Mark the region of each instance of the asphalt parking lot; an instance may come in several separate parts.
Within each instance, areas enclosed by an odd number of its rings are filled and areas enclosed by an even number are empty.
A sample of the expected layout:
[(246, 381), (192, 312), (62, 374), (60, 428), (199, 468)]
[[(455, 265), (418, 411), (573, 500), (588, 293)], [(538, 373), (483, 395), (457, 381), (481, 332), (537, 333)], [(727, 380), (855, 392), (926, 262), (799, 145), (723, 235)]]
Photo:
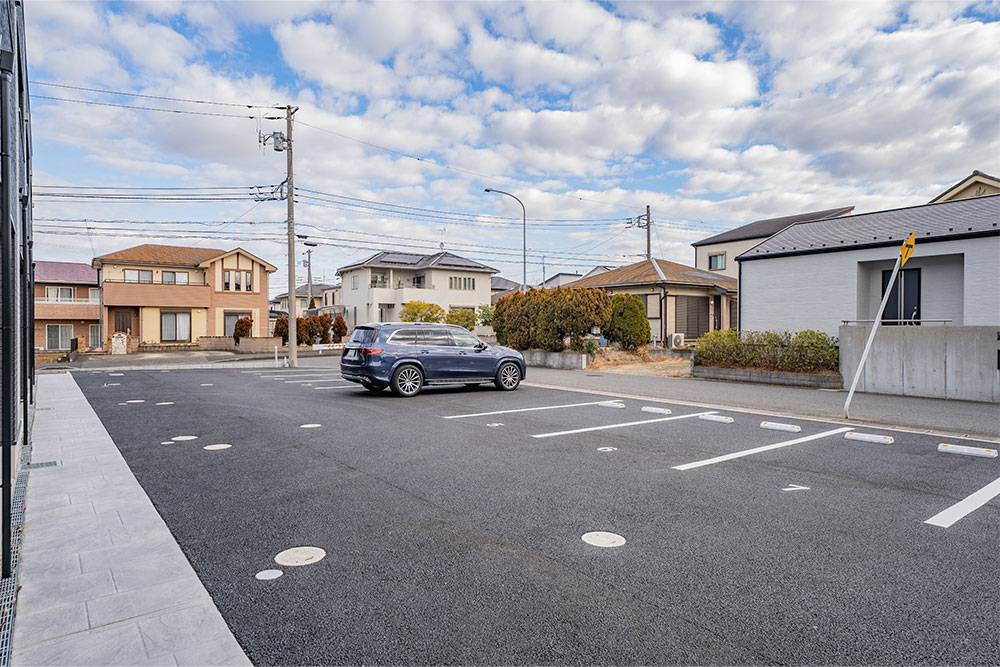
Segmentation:
[[(995, 448), (987, 443), (864, 427), (854, 431), (894, 437), (892, 445), (845, 440), (846, 425), (795, 418), (799, 433), (760, 428), (775, 417), (625, 398), (617, 408), (600, 404), (611, 396), (524, 386), (509, 394), (491, 388), (431, 388), (412, 400), (372, 394), (340, 379), (336, 369), (77, 372), (75, 378), (201, 578), (247, 655), (257, 664), (673, 664), (876, 663), (997, 664), (1000, 660), (1000, 497), (975, 492), (1000, 485), (1000, 461), (938, 453), (939, 442)], [(321, 547), (327, 557), (299, 568), (276, 565), (274, 555), (295, 545)], [(593, 530), (624, 536), (625, 545), (603, 549), (580, 538)], [(701, 419), (703, 411), (733, 418), (732, 424)], [(282, 569), (280, 578), (259, 581), (257, 572)], [(670, 410), (670, 414), (641, 411), (644, 406)]]

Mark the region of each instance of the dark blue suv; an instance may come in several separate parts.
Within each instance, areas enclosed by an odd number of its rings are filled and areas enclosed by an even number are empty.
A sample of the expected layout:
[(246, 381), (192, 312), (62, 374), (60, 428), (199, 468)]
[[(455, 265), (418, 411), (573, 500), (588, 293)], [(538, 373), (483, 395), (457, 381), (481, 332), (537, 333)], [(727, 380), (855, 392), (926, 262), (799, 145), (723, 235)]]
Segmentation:
[(472, 386), (492, 381), (499, 390), (509, 391), (516, 389), (525, 375), (525, 364), (521, 354), (511, 348), (486, 344), (468, 330), (456, 326), (421, 323), (376, 323), (356, 327), (342, 354), (341, 368), (342, 378), (360, 384), (370, 391), (377, 392), (389, 387), (397, 396), (410, 397), (419, 393), (424, 385), (462, 383)]

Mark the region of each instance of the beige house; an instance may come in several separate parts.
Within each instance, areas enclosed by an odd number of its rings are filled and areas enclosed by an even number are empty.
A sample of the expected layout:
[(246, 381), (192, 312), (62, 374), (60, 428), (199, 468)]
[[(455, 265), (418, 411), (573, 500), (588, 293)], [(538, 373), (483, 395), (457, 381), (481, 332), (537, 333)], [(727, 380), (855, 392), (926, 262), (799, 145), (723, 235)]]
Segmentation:
[(253, 320), (252, 336), (267, 336), (268, 278), (276, 267), (240, 248), (229, 250), (146, 244), (94, 258), (92, 266), (98, 273), (102, 291), (101, 322), (104, 345), (109, 345), (112, 334), (119, 332), (130, 334), (133, 351), (141, 345), (178, 345), (195, 343), (203, 336), (231, 336), (237, 319), (248, 317)]
[(422, 301), (438, 305), (447, 311), (457, 308), (474, 309), (491, 303), (491, 276), (499, 271), (480, 263), (444, 251), (431, 255), (422, 255), (385, 251), (376, 254), (359, 263), (340, 268), (337, 272), (341, 280), (345, 318), (349, 327), (370, 322), (399, 321), (402, 305), (410, 301)]
[(769, 219), (759, 220), (693, 243), (695, 251), (695, 268), (738, 279), (738, 264), (734, 258), (768, 238), (793, 224), (843, 216), (852, 213), (854, 206), (837, 208)]
[(976, 170), (966, 178), (951, 186), (927, 203), (934, 203), (1000, 193), (1000, 178), (995, 177)]
[(737, 315), (736, 303), (737, 281), (730, 277), (664, 260), (650, 259), (595, 275), (567, 284), (572, 288), (602, 288), (610, 294), (627, 293), (638, 295), (644, 302), (652, 336), (658, 344), (668, 341), (672, 333), (683, 334), (687, 340), (696, 338), (711, 330), (735, 328)]
[[(340, 286), (321, 283), (313, 283), (311, 292), (313, 301), (318, 309), (336, 299)], [(309, 297), (310, 291), (308, 283), (295, 288), (295, 317), (302, 317), (306, 315), (305, 311), (309, 309), (310, 301)], [(281, 311), (287, 314), (289, 312), (288, 293), (284, 292), (275, 296), (275, 310)]]

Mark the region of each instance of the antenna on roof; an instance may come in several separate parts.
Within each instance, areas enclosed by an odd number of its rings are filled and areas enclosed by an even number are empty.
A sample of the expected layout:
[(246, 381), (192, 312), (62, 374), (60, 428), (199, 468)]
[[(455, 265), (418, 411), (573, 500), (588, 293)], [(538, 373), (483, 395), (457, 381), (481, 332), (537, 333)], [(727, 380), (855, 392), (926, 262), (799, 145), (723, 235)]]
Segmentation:
[(445, 247), (444, 240), (444, 236), (446, 229), (446, 227), (442, 227), (438, 229), (441, 233), (440, 250), (444, 251)]

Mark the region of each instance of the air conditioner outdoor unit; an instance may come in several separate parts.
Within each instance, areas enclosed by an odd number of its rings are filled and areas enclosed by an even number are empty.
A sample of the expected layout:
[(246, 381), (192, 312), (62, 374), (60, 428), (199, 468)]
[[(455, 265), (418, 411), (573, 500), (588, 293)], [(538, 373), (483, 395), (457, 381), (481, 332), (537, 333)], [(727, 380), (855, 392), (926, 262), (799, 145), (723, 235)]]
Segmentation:
[(670, 334), (670, 340), (669, 340), (671, 348), (679, 348), (684, 346), (684, 334), (679, 333)]

